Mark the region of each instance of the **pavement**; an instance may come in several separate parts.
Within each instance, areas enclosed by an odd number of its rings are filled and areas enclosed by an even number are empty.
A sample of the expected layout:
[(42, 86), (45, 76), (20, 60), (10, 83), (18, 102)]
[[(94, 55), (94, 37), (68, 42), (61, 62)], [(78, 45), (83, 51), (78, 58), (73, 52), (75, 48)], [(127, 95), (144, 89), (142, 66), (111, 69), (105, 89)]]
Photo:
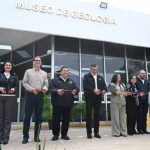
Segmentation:
[[(51, 141), (50, 139), (52, 138), (52, 134), (51, 130), (46, 129), (42, 129), (40, 135), (41, 143), (40, 141), (41, 147), (42, 147), (44, 143), (45, 138), (46, 140), (45, 150), (150, 150), (150, 135), (146, 134), (142, 135), (137, 135), (125, 137), (112, 137), (111, 134), (111, 127), (109, 126), (102, 126), (104, 127), (100, 127), (100, 133), (102, 137), (101, 139), (97, 139), (95, 138), (91, 139), (87, 139), (86, 136), (86, 129), (82, 127), (83, 128), (75, 128), (71, 127), (69, 130), (68, 134), (70, 138), (70, 140), (69, 141), (65, 141), (61, 139), (57, 141)], [(34, 129), (30, 129), (30, 140), (28, 144), (22, 144), (22, 129), (18, 129), (16, 130), (12, 130), (11, 133), (10, 140), (8, 145), (2, 145), (2, 150), (36, 150), (36, 144), (33, 140)], [(150, 131), (150, 128), (148, 128), (148, 131)], [(42, 148), (40, 149), (43, 150)]]

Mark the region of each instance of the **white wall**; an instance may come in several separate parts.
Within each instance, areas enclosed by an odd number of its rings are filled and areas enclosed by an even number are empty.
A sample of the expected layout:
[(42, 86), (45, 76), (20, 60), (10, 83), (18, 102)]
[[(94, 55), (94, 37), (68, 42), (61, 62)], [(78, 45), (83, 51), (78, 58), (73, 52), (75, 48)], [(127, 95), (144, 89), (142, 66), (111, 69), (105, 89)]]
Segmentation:
[(41, 0), (43, 1), (35, 0), (24, 0), (24, 2), (29, 3), (45, 5), (53, 6), (59, 8), (70, 10), (70, 11), (75, 10), (81, 12), (114, 18), (117, 25), (101, 23), (94, 21), (80, 19), (71, 17), (71, 16), (67, 17), (60, 15), (52, 14), (41, 12), (35, 12), (31, 10), (20, 9), (16, 8), (16, 0), (3, 0), (0, 4), (0, 28), (5, 28), (21, 30), (28, 31), (44, 33), (48, 34), (59, 35), (74, 37), (89, 39), (114, 42), (119, 43), (133, 45), (148, 47), (150, 47), (150, 16), (148, 15), (132, 12), (127, 11), (115, 8), (110, 8), (108, 5), (108, 9), (102, 9), (97, 5), (86, 2), (82, 2), (77, 0)]

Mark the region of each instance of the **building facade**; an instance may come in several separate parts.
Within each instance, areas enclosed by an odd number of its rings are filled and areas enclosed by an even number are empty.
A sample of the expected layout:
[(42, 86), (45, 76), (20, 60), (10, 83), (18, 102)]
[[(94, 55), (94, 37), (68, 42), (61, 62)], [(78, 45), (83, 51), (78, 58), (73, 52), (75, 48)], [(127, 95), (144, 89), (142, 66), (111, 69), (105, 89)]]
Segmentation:
[[(0, 61), (2, 65), (6, 59), (11, 59), (14, 63), (15, 71), (19, 77), (20, 83), (20, 96), (14, 107), (16, 111), (16, 115), (14, 117), (14, 121), (23, 121), (24, 113), (24, 102), (25, 104), (24, 96), (25, 92), (21, 85), (21, 81), (23, 77), (25, 70), (32, 67), (32, 61), (35, 56), (41, 56), (42, 60), (42, 69), (48, 73), (49, 80), (55, 76), (62, 65), (65, 65), (69, 67), (71, 78), (75, 80), (80, 90), (80, 92), (76, 100), (84, 100), (82, 84), (83, 76), (89, 72), (89, 68), (91, 64), (95, 63), (99, 65), (99, 72), (104, 78), (107, 84), (109, 84), (113, 74), (118, 73), (122, 74), (125, 83), (127, 81), (131, 74), (138, 74), (139, 69), (145, 69), (147, 72), (147, 78), (150, 78), (150, 32), (149, 28), (150, 24), (150, 15), (127, 11), (109, 7), (109, 3), (107, 9), (100, 8), (99, 5), (84, 2), (76, 0), (60, 0), (62, 1), (57, 0), (53, 1), (45, 0), (41, 2), (37, 2), (36, 0), (17, 1), (13, 0), (8, 0), (0, 3), (0, 16), (2, 20), (0, 23), (0, 44), (12, 46), (12, 51), (2, 51), (0, 54)], [(100, 119), (104, 121), (110, 121), (110, 94), (108, 90), (103, 99)]]

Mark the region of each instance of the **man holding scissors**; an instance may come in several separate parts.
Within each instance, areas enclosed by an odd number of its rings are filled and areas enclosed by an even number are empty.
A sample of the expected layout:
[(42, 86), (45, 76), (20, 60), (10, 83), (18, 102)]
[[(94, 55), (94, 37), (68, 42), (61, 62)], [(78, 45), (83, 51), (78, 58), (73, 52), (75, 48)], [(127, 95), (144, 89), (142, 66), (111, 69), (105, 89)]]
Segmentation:
[(58, 140), (60, 132), (60, 123), (62, 119), (61, 134), (61, 138), (65, 140), (69, 140), (69, 136), (68, 138), (67, 133), (68, 131), (70, 118), (71, 110), (72, 107), (74, 102), (74, 94), (75, 96), (78, 92), (78, 89), (75, 83), (72, 79), (69, 78), (69, 71), (68, 67), (64, 66), (60, 69), (60, 76), (53, 79), (52, 80), (50, 84), (51, 94), (51, 98), (53, 109), (53, 115), (52, 130), (53, 134), (52, 141), (54, 141)]
[(94, 136), (97, 138), (101, 138), (101, 137), (99, 133), (99, 126), (100, 110), (102, 98), (102, 96), (107, 90), (107, 88), (104, 79), (97, 73), (98, 71), (98, 65), (96, 64), (92, 64), (90, 68), (90, 72), (84, 76), (83, 84), (84, 90), (85, 99), (86, 103), (86, 121), (87, 137), (88, 139), (92, 139), (92, 112), (94, 109)]
[(41, 63), (42, 65), (41, 58), (38, 56), (36, 56), (33, 61), (33, 68), (31, 69), (26, 70), (23, 80), (23, 85), (27, 92), (26, 95), (25, 111), (25, 115), (23, 127), (23, 139), (22, 144), (24, 144), (28, 143), (29, 135), (30, 122), (33, 111), (33, 108), (35, 111), (35, 124), (34, 137), (34, 141), (36, 142), (40, 142), (39, 135), (40, 128), (42, 120), (43, 99), (43, 93), (46, 93), (48, 89), (48, 83), (47, 74), (45, 71), (41, 70)]

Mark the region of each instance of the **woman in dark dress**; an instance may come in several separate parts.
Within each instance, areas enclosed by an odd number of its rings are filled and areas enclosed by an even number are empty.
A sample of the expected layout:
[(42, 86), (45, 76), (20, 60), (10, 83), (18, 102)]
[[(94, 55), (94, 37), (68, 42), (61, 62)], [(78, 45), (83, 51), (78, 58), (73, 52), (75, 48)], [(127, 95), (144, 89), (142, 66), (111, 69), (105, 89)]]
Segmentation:
[(126, 105), (127, 121), (127, 129), (128, 135), (132, 135), (137, 133), (135, 129), (136, 122), (137, 116), (137, 107), (139, 103), (138, 100), (138, 96), (143, 94), (144, 93), (139, 93), (136, 87), (136, 85), (137, 79), (135, 75), (132, 75), (129, 80), (128, 84), (126, 85), (127, 89), (128, 95), (126, 98)]
[(11, 61), (6, 61), (3, 65), (2, 72), (1, 70), (0, 77), (0, 144), (8, 144), (10, 134), (11, 126), (11, 119), (14, 111), (12, 105), (13, 107), (13, 103), (15, 103), (17, 99), (17, 97), (16, 96), (19, 84), (18, 78), (16, 74), (13, 71), (13, 65)]

